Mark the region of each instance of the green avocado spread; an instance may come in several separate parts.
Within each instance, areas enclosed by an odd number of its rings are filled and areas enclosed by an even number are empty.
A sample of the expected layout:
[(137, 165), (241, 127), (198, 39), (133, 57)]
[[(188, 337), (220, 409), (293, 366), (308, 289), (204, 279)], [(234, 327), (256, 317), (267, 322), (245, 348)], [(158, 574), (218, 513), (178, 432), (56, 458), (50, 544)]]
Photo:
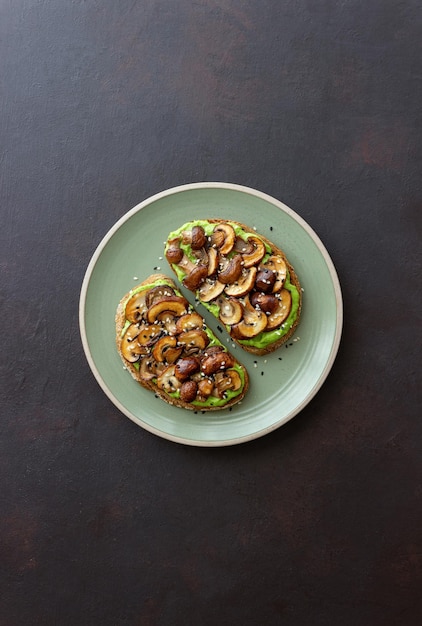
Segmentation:
[[(287, 272), (284, 288), (290, 292), (292, 299), (292, 306), (288, 317), (280, 327), (271, 331), (264, 331), (252, 338), (238, 341), (241, 345), (250, 346), (263, 349), (275, 342), (288, 333), (296, 320), (300, 304), (300, 295), (298, 290), (295, 285), (291, 283), (289, 273)], [(203, 220), (196, 220), (187, 223), (178, 229), (169, 234), (168, 241), (181, 237), (183, 231), (192, 229), (195, 226), (202, 226), (207, 236), (211, 235), (216, 224)], [(227, 221), (227, 223), (232, 226), (235, 231), (236, 235), (246, 241), (250, 236), (259, 237), (256, 233), (247, 232), (237, 224)], [(219, 317), (219, 309), (218, 305), (212, 302), (202, 302), (200, 303), (218, 319)], [(186, 255), (193, 261), (196, 261), (189, 244), (182, 243), (179, 245)], [(186, 274), (182, 268), (175, 264), (171, 265), (176, 274), (181, 283)], [(263, 259), (264, 264), (272, 252), (271, 248), (265, 243), (267, 253)], [(231, 328), (227, 325), (227, 332)], [(168, 246), (167, 242), (166, 251)]]

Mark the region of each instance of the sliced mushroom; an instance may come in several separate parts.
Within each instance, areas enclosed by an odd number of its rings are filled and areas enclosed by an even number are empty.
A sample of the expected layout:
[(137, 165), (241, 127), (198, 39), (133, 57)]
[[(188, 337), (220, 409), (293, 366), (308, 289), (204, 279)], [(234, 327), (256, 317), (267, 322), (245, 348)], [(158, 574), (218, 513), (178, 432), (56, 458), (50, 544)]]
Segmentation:
[(121, 340), (121, 351), (124, 357), (128, 362), (133, 363), (139, 360), (141, 356), (147, 354), (149, 351), (149, 349), (143, 345), (140, 345), (137, 340), (140, 332), (140, 328), (136, 324), (131, 324), (127, 329), (124, 335)]
[(234, 369), (230, 369), (220, 372), (216, 373), (215, 378), (216, 387), (220, 398), (224, 396), (227, 391), (230, 390), (236, 391), (240, 389), (242, 385), (242, 381), (240, 376), (238, 372)]
[(173, 364), (165, 368), (157, 379), (157, 384), (158, 388), (169, 393), (177, 391), (181, 386), (181, 382), (176, 378), (175, 373), (175, 365)]
[(229, 368), (233, 366), (235, 362), (234, 357), (225, 351), (221, 351), (214, 354), (210, 354), (202, 359), (201, 364), (201, 370), (206, 376), (210, 376), (218, 371), (223, 370)]
[(196, 353), (205, 349), (209, 342), (209, 337), (203, 330), (199, 329), (195, 329), (180, 333), (178, 337), (178, 345), (182, 346), (185, 354), (188, 355)]
[(173, 288), (169, 286), (164, 284), (165, 285), (159, 285), (154, 287), (147, 292), (145, 296), (145, 301), (148, 308), (163, 298), (163, 297), (174, 296), (175, 292)]
[(253, 287), (255, 279), (257, 272), (257, 268), (253, 266), (243, 270), (241, 275), (237, 281), (225, 289), (226, 294), (230, 296), (239, 297), (243, 296), (249, 293)]
[(183, 358), (179, 359), (175, 365), (175, 369), (174, 372), (176, 377), (179, 381), (183, 382), (189, 378), (193, 374), (199, 371), (200, 367), (200, 363), (199, 359), (193, 356)]
[(230, 259), (225, 259), (222, 264), (223, 266), (218, 273), (218, 280), (223, 283), (228, 284), (232, 284), (236, 282), (239, 278), (242, 272), (243, 263), (241, 254), (236, 254)]
[(226, 223), (222, 223), (215, 226), (211, 235), (211, 244), (219, 249), (220, 253), (225, 255), (229, 253), (232, 249), (234, 245), (236, 235), (233, 227)]
[(261, 261), (265, 254), (266, 250), (265, 245), (259, 237), (255, 236), (250, 236), (247, 241), (250, 246), (251, 244), (253, 248), (251, 252), (247, 252), (242, 254), (245, 267), (250, 267), (257, 264)]
[(157, 320), (164, 325), (164, 327), (168, 334), (173, 335), (177, 334), (176, 323), (176, 318), (175, 314), (169, 311), (165, 311), (157, 316)]
[(219, 317), (222, 322), (226, 325), (232, 325), (238, 323), (242, 318), (243, 314), (243, 310), (241, 305), (239, 301), (232, 297), (226, 298), (223, 293), (219, 295), (216, 301), (219, 307)]
[(225, 287), (225, 285), (219, 281), (208, 278), (204, 282), (201, 286), (198, 291), (198, 295), (199, 299), (203, 302), (209, 302), (214, 299), (221, 294)]
[(180, 333), (191, 330), (196, 329), (202, 328), (204, 321), (202, 317), (198, 313), (194, 312), (195, 313), (189, 313), (184, 315), (177, 320), (176, 325), (176, 332)]
[(233, 250), (242, 254), (250, 254), (253, 252), (254, 248), (253, 244), (251, 243), (247, 240), (246, 241), (240, 237), (236, 236), (234, 245)]
[(135, 323), (131, 323), (127, 328), (124, 334), (126, 341), (131, 342), (135, 340), (138, 336), (140, 331), (140, 325)]
[(210, 276), (214, 274), (217, 270), (218, 266), (218, 256), (216, 248), (210, 247), (207, 252), (208, 256), (208, 276)]
[(126, 319), (132, 322), (139, 322), (143, 317), (147, 309), (146, 298), (146, 291), (144, 290), (139, 292), (134, 293), (129, 299), (126, 304), (125, 311), (125, 315)]
[(184, 254), (182, 249), (180, 247), (180, 239), (176, 238), (168, 242), (165, 254), (167, 261), (171, 264), (178, 264), (182, 259)]
[(272, 293), (276, 293), (280, 291), (284, 284), (286, 278), (287, 270), (286, 264), (284, 260), (281, 256), (277, 255), (272, 255), (267, 259), (266, 263), (259, 266), (259, 270), (270, 269), (276, 273), (276, 280), (274, 284), (272, 289)]
[(171, 364), (175, 362), (182, 352), (183, 348), (177, 346), (177, 341), (176, 337), (167, 335), (159, 339), (155, 345), (152, 351), (153, 356), (157, 362), (166, 362)]
[(196, 265), (186, 254), (183, 254), (183, 255), (182, 259), (178, 262), (178, 266), (184, 270), (186, 274), (190, 273), (195, 269)]
[(253, 308), (250, 303), (247, 297), (244, 302), (243, 319), (237, 324), (232, 327), (231, 332), (232, 336), (238, 339), (255, 337), (267, 327), (267, 317), (265, 313), (258, 309)]
[(196, 399), (198, 387), (198, 383), (192, 380), (188, 380), (183, 382), (180, 389), (180, 398), (183, 402), (190, 403)]
[(149, 381), (160, 376), (165, 367), (165, 363), (159, 363), (150, 355), (149, 355), (142, 358), (140, 362), (139, 373), (140, 378), (145, 381)]
[(196, 291), (204, 281), (208, 275), (208, 267), (205, 265), (199, 264), (194, 266), (192, 270), (184, 277), (183, 282), (184, 286), (191, 291)]
[(160, 325), (156, 324), (142, 324), (140, 327), (138, 336), (137, 337), (137, 342), (142, 346), (150, 347), (158, 340), (162, 333), (162, 329)]
[(290, 312), (292, 304), (292, 300), (290, 292), (286, 289), (282, 289), (279, 294), (279, 303), (277, 309), (267, 317), (267, 330), (272, 330), (278, 328), (287, 318)]
[(188, 301), (184, 297), (174, 296), (169, 296), (161, 298), (161, 300), (150, 307), (147, 312), (147, 320), (151, 323), (156, 321), (161, 314), (168, 312), (173, 314), (179, 317), (186, 313), (189, 306)]
[(200, 249), (193, 251), (194, 255), (198, 260), (199, 264), (203, 265), (207, 267), (207, 275), (210, 276), (215, 273), (218, 267), (218, 256), (216, 248), (211, 247), (207, 249), (204, 247)]

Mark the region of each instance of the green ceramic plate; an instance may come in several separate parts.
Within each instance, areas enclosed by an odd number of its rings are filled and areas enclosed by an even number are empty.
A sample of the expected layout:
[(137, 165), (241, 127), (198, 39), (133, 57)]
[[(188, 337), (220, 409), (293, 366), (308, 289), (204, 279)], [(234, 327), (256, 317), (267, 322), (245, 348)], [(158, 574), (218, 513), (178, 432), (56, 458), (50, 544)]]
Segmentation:
[[(340, 286), (334, 266), (322, 243), (306, 222), (284, 204), (265, 194), (246, 187), (223, 183), (198, 183), (173, 188), (153, 196), (135, 207), (120, 219), (102, 240), (88, 266), (81, 290), (80, 307), (80, 330), (86, 357), (94, 375), (103, 390), (120, 411), (140, 426), (164, 438), (184, 444), (203, 446), (220, 446), (236, 444), (257, 438), (274, 430), (295, 416), (315, 395), (327, 377), (337, 353), (342, 329), (342, 302)], [(124, 368), (115, 347), (114, 315), (119, 300), (133, 286), (158, 270), (174, 277), (163, 255), (163, 244), (169, 232), (191, 219), (216, 218), (237, 220), (265, 235), (283, 250), (296, 270), (304, 290), (302, 318), (294, 336), (287, 345), (265, 357), (257, 357), (232, 346), (227, 336), (218, 332), (216, 321), (200, 306), (200, 311), (214, 330), (247, 368), (250, 375), (250, 389), (243, 402), (229, 410), (205, 413), (196, 413), (168, 405), (135, 382)], [(184, 290), (189, 300), (193, 302), (192, 295)]]

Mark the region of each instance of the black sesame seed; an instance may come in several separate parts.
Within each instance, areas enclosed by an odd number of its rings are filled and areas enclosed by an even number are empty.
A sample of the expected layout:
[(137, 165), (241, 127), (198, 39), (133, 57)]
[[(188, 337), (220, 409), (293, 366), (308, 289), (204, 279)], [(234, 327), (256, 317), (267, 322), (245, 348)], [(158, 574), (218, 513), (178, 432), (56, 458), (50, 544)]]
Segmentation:
[(271, 227), (270, 225), (270, 231), (274, 230), (273, 229), (272, 225)]
[(278, 357), (278, 361), (279, 359), (281, 362), (282, 358), (283, 357)]
[(261, 376), (265, 375), (264, 374), (264, 371), (261, 371)]
[(223, 330), (218, 324), (217, 329), (221, 334), (223, 331)]

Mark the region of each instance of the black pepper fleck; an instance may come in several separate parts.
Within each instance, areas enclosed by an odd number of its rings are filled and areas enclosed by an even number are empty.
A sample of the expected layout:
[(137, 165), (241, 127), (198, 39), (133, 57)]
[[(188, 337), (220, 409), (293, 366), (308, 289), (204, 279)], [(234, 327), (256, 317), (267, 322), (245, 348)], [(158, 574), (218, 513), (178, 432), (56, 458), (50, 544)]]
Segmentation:
[(270, 231), (273, 231), (273, 227), (271, 225), (270, 227)]

